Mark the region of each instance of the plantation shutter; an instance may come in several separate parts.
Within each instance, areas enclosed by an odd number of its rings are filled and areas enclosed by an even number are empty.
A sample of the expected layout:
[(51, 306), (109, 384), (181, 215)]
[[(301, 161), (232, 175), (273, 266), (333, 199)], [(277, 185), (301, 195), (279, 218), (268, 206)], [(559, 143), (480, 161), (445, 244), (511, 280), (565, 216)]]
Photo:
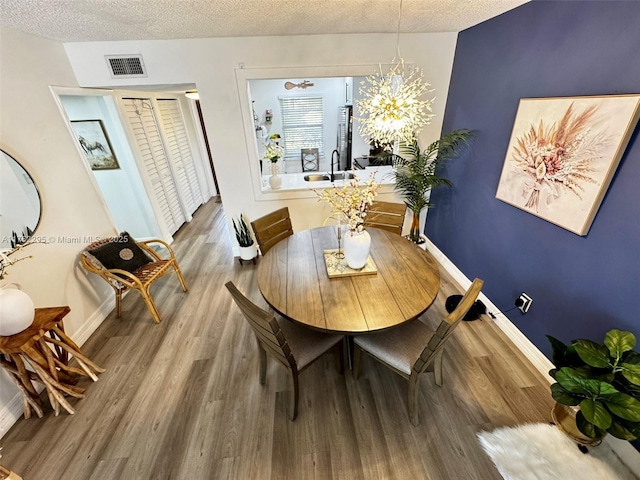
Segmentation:
[(146, 169), (152, 184), (154, 194), (162, 212), (163, 219), (170, 233), (173, 234), (186, 220), (180, 204), (175, 183), (152, 108), (150, 98), (123, 98), (126, 115), (132, 129)]
[(200, 189), (183, 118), (177, 99), (158, 99), (159, 117), (162, 123), (166, 146), (174, 167), (175, 174), (186, 209), (191, 215), (203, 202), (202, 195)]
[(279, 97), (280, 104), (285, 152), (285, 160), (294, 160), (300, 162), (301, 148), (318, 148), (319, 156), (324, 158), (324, 143), (323, 120), (324, 115), (323, 108), (323, 97), (306, 96), (302, 97)]

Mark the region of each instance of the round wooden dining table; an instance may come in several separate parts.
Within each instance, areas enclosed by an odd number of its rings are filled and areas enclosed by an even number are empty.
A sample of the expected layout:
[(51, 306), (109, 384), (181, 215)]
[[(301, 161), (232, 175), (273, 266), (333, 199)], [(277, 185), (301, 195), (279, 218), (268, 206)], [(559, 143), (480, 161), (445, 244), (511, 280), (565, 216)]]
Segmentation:
[(377, 273), (373, 274), (329, 278), (325, 262), (324, 250), (338, 248), (337, 228), (328, 226), (303, 231), (288, 237), (271, 248), (262, 259), (257, 269), (257, 279), (260, 290), (267, 303), (281, 315), (293, 321), (318, 330), (348, 334), (374, 332), (393, 327), (418, 317), (432, 304), (439, 290), (440, 278), (438, 264), (432, 255), (398, 234), (375, 228), (366, 228), (372, 238), (370, 254), (377, 268)]

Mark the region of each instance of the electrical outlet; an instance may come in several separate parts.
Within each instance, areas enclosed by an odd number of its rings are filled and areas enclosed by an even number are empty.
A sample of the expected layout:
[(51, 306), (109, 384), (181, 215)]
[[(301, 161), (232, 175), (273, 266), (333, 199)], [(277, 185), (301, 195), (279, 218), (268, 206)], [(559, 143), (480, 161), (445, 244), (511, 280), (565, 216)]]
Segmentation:
[(532, 303), (532, 298), (524, 292), (516, 299), (515, 304), (519, 309), (522, 313), (527, 313)]

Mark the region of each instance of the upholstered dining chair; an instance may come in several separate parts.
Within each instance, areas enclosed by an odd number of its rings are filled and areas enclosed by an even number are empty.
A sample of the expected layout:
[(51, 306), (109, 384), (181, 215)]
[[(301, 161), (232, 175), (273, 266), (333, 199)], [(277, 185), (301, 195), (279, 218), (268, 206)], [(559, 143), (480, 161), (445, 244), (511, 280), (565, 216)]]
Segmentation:
[(438, 386), (442, 386), (442, 363), (445, 344), (449, 337), (476, 300), (483, 285), (483, 281), (476, 278), (463, 297), (455, 310), (445, 317), (434, 332), (418, 319), (394, 328), (379, 333), (356, 336), (354, 340), (354, 377), (358, 379), (363, 351), (409, 381), (408, 390), (408, 410), (411, 423), (417, 426), (419, 422), (417, 405), (418, 391), (418, 381), (422, 373), (426, 371), (433, 371), (435, 376), (435, 382)]
[(270, 248), (277, 243), (287, 237), (293, 235), (292, 225), (290, 219), (288, 207), (284, 207), (250, 222), (262, 255), (265, 255)]
[(368, 226), (382, 229), (396, 233), (401, 234), (405, 216), (406, 208), (406, 204), (378, 201), (373, 201), (371, 205), (367, 208), (364, 220), (364, 227)]
[(299, 387), (298, 374), (304, 370), (329, 350), (335, 347), (337, 356), (339, 371), (343, 373), (343, 354), (342, 347), (344, 336), (335, 334), (326, 334), (303, 327), (284, 319), (276, 319), (273, 314), (260, 308), (243, 295), (230, 280), (225, 285), (253, 330), (257, 340), (260, 364), (259, 384), (264, 384), (266, 379), (267, 354), (286, 367), (292, 380), (293, 388), (290, 409), (290, 418), (292, 422), (296, 419), (298, 411)]
[[(122, 294), (129, 289), (139, 291), (155, 323), (160, 323), (161, 319), (150, 292), (152, 284), (161, 277), (175, 272), (182, 288), (185, 293), (188, 289), (172, 248), (164, 241), (155, 239), (137, 243), (127, 232), (123, 232), (117, 237), (107, 238), (89, 244), (82, 252), (80, 256), (81, 265), (88, 271), (97, 274), (102, 278), (114, 289), (116, 298), (116, 315), (120, 319)], [(165, 248), (167, 253), (162, 255), (169, 258), (164, 258), (151, 246), (155, 244)]]

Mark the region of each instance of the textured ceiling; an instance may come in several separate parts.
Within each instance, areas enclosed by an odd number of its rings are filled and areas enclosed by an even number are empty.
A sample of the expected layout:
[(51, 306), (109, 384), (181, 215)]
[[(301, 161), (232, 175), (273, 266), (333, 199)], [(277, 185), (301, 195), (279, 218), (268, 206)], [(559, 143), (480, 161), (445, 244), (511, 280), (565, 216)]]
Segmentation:
[[(359, 33), (396, 33), (400, 0), (0, 0), (0, 25), (43, 37), (66, 42), (164, 39), (253, 36)], [(404, 33), (452, 32), (461, 31), (522, 4), (528, 0), (403, 0), (400, 31)]]

